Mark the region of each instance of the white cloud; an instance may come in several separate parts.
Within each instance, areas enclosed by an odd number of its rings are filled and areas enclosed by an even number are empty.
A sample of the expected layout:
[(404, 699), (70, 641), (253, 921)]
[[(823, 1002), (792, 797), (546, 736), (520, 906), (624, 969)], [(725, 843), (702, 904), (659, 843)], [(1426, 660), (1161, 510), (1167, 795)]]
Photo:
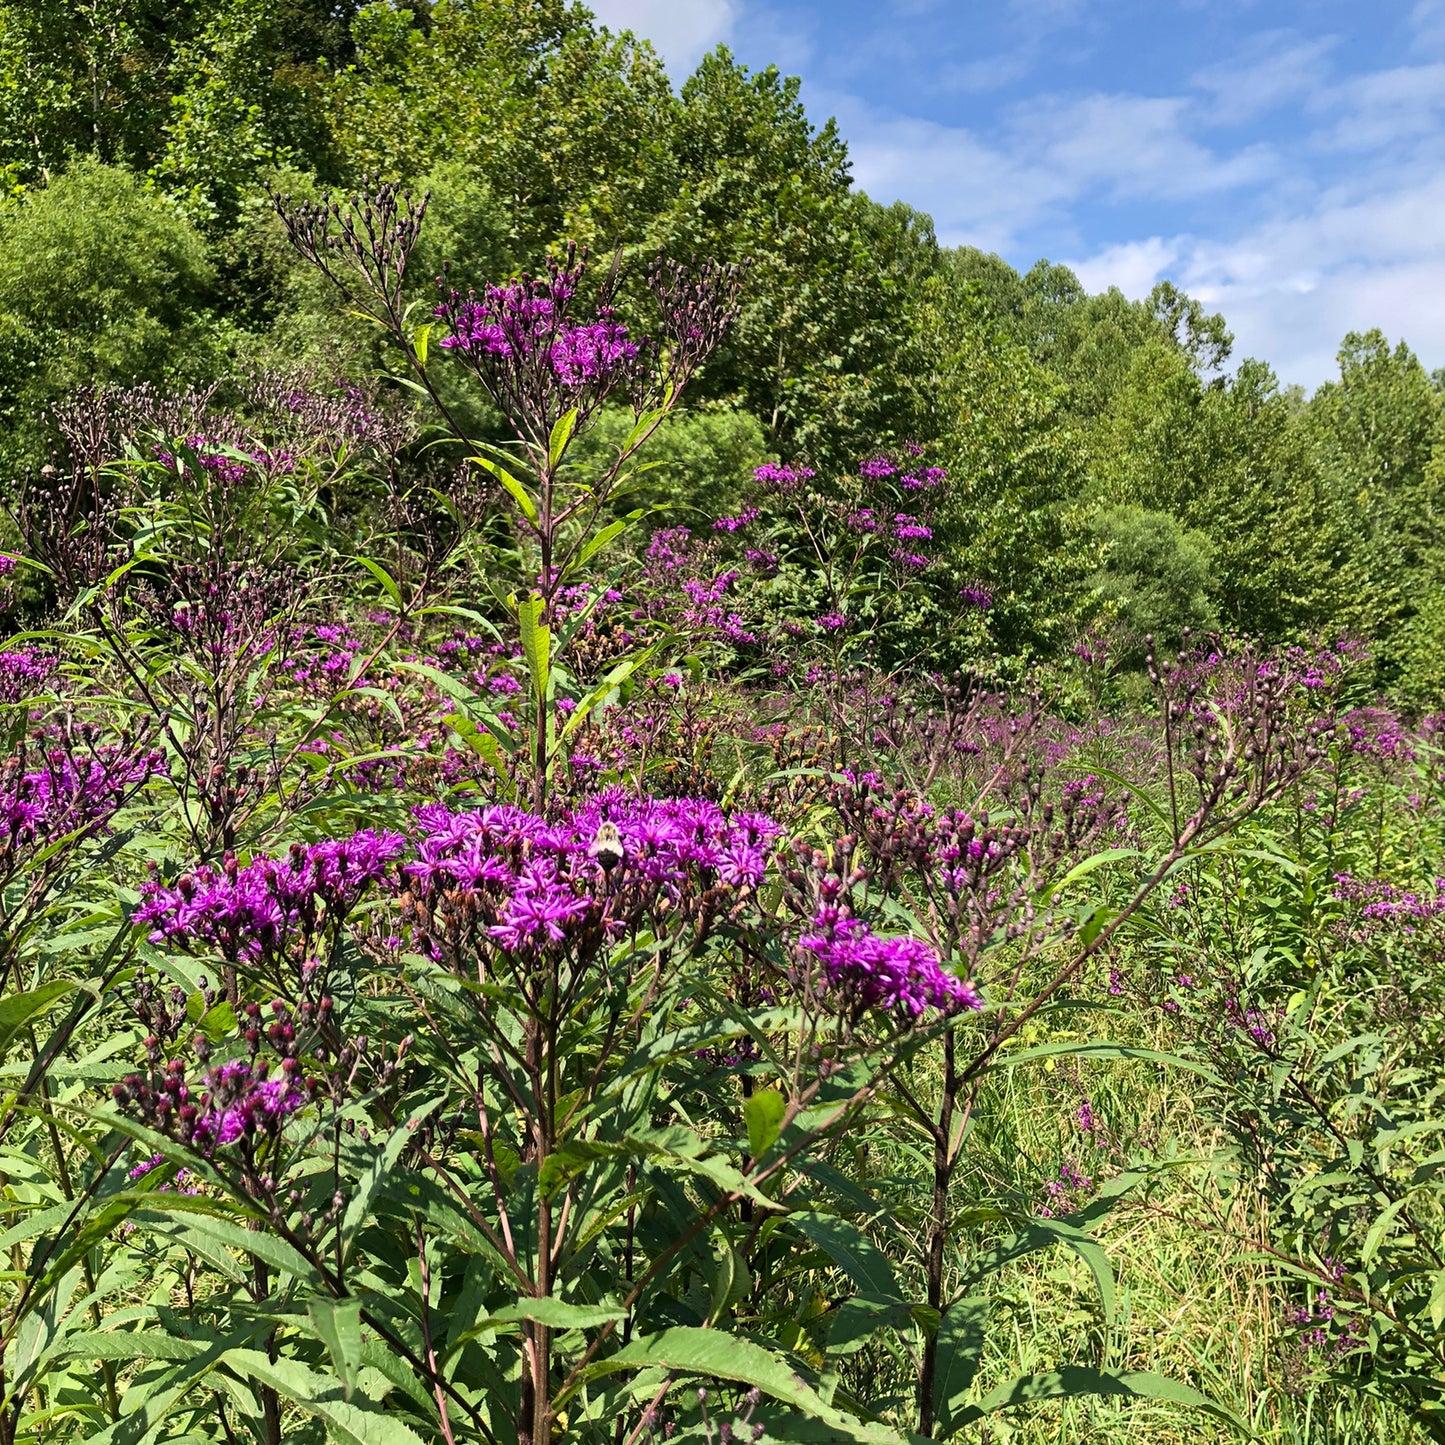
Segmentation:
[(1102, 94), (1032, 103), (1005, 111), (1001, 136), (986, 138), (966, 128), (879, 111), (848, 95), (814, 96), (813, 112), (837, 114), (860, 186), (881, 201), (901, 198), (931, 213), (944, 244), (971, 244), (1009, 251), (1017, 235), (1048, 221), (1067, 227), (1070, 209), (1084, 197), (1101, 195), (1110, 200), (1175, 199), (1220, 194), (1271, 179), (1279, 164), (1267, 146), (1246, 147), (1231, 154), (1218, 154), (1185, 134), (1189, 103), (1181, 99)]
[(690, 72), (705, 53), (730, 37), (741, 10), (740, 0), (589, 0), (589, 7), (601, 23), (613, 31), (628, 30), (651, 41), (674, 75), (680, 77)]
[(1322, 138), (1331, 146), (1341, 150), (1358, 152), (1396, 148), (1416, 139), (1434, 139), (1439, 134), (1440, 111), (1445, 105), (1445, 63), (1403, 67), (1363, 74), (1321, 93), (1313, 108), (1333, 118)]
[(1116, 286), (1127, 295), (1138, 298), (1146, 295), (1158, 279), (1170, 268), (1180, 255), (1180, 242), (1155, 236), (1143, 241), (1126, 242), (1111, 246), (1084, 261), (1068, 262), (1088, 291), (1099, 292)]
[(1445, 0), (1418, 0), (1411, 13), (1411, 22), (1415, 32), (1417, 43), (1422, 49), (1429, 50), (1445, 49)]
[(1212, 98), (1210, 119), (1221, 125), (1237, 124), (1256, 118), (1287, 103), (1320, 90), (1326, 75), (1326, 58), (1336, 45), (1331, 36), (1303, 41), (1287, 31), (1269, 31), (1254, 35), (1230, 61), (1214, 63), (1194, 73), (1192, 85)]
[(1227, 240), (1185, 236), (1112, 246), (1074, 265), (1086, 285), (1117, 284), (1128, 294), (1142, 297), (1160, 276), (1168, 276), (1211, 307), (1222, 311), (1237, 338), (1236, 356), (1260, 356), (1271, 363), (1284, 382), (1315, 386), (1335, 372), (1335, 353), (1346, 332), (1378, 327), (1393, 339), (1405, 339), (1431, 368), (1445, 362), (1445, 170), (1414, 181), (1362, 194), (1329, 193), (1304, 213), (1250, 228)]
[(1186, 134), (1189, 102), (1181, 98), (1096, 94), (1063, 102), (1043, 102), (1015, 112), (1015, 140), (1024, 153), (1042, 153), (1053, 172), (1082, 190), (1096, 185), (1114, 197), (1180, 198), (1218, 192), (1266, 180), (1277, 166), (1268, 146), (1252, 145), (1229, 155), (1219, 155)]

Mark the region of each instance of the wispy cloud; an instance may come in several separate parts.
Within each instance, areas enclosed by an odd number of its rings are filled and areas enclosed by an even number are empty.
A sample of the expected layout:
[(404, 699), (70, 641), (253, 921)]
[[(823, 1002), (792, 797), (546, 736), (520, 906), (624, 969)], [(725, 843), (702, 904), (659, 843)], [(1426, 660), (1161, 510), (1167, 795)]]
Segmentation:
[(1070, 263), (1087, 291), (1099, 293), (1115, 286), (1131, 297), (1141, 297), (1147, 294), (1156, 282), (1174, 265), (1180, 254), (1180, 242), (1156, 237), (1116, 244), (1085, 260)]
[(707, 51), (730, 37), (741, 13), (740, 0), (589, 0), (589, 6), (602, 24), (615, 31), (629, 30), (650, 40), (675, 75), (687, 74)]
[(863, 188), (883, 200), (899, 196), (931, 212), (946, 243), (969, 243), (1009, 251), (1021, 235), (1046, 221), (1067, 226), (1069, 207), (1092, 193), (1120, 202), (1150, 197), (1198, 197), (1259, 184), (1274, 175), (1278, 162), (1268, 146), (1256, 145), (1221, 154), (1189, 136), (1183, 128), (1189, 105), (1182, 99), (1097, 94), (1065, 99), (1046, 99), (1009, 109), (1001, 134), (986, 137), (969, 129), (883, 112), (845, 96), (830, 97), (849, 142), (856, 176)]
[(1429, 51), (1440, 50), (1445, 51), (1445, 0), (1417, 0), (1411, 15), (1411, 22), (1417, 43), (1421, 48)]
[(1235, 56), (1199, 69), (1191, 78), (1192, 87), (1210, 99), (1202, 118), (1219, 125), (1236, 125), (1255, 120), (1282, 106), (1316, 92), (1327, 83), (1329, 56), (1338, 43), (1332, 36), (1304, 39), (1289, 30), (1270, 30), (1248, 38)]
[(1340, 82), (1315, 99), (1311, 109), (1330, 119), (1319, 135), (1323, 143), (1338, 149), (1359, 152), (1396, 148), (1420, 139), (1439, 140), (1441, 115), (1445, 108), (1445, 63), (1397, 67), (1369, 73)]
[(1077, 0), (611, 0), (591, 0), (604, 23), (650, 35), (678, 76), (719, 40), (735, 44), (754, 65), (772, 61), (805, 78), (804, 95), (813, 117), (837, 116), (860, 185), (879, 200), (903, 199), (931, 213), (945, 244), (979, 244), (1025, 267), (1041, 254), (1069, 258), (1091, 290), (1116, 285), (1138, 297), (1167, 275), (1224, 312), (1244, 354), (1264, 355), (1286, 380), (1314, 384), (1329, 375), (1344, 331), (1376, 325), (1408, 339), (1432, 365), (1445, 361), (1445, 0), (1414, 0), (1363, 19), (1356, 0), (1142, 0), (1109, 8)]

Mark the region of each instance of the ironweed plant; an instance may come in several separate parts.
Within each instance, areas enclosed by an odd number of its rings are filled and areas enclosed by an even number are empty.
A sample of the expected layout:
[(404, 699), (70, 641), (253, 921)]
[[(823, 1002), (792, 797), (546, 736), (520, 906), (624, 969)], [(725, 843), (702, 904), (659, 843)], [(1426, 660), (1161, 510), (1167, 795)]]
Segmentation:
[[(12, 725), (11, 760), (0, 769), (4, 993), (0, 1000), (0, 1213), (11, 1266), (0, 1283), (0, 1440), (474, 1442), (978, 1438), (992, 1416), (1052, 1400), (1109, 1397), (1230, 1413), (1188, 1381), (1129, 1366), (1112, 1351), (1116, 1274), (1095, 1228), (1133, 1197), (1149, 1201), (1156, 1160), (1118, 1145), (1108, 1179), (1070, 1162), (1038, 1201), (981, 1186), (972, 1155), (999, 1083), (1053, 1063), (1162, 1056), (1090, 1027), (1098, 1016), (1191, 1021), (1177, 1059), (1218, 1092), (1260, 1090), (1237, 1120), (1296, 1214), (1275, 1216), (1274, 1254), (1330, 1280), (1298, 1299), (1307, 1363), (1347, 1379), (1424, 1380), (1418, 1342), (1441, 1291), (1417, 1252), (1431, 1221), (1427, 1156), (1429, 1080), (1395, 1045), (1310, 1053), (1313, 1070), (1376, 1057), (1419, 1114), (1367, 1108), (1353, 1085), (1323, 1092), (1319, 1128), (1279, 1116), (1286, 1022), (1317, 1010), (1214, 948), (1167, 991), (1130, 952), (1192, 877), (1278, 864), (1260, 839), (1294, 814), (1297, 853), (1329, 848), (1330, 939), (1398, 961), (1435, 924), (1438, 896), (1387, 878), (1383, 824), (1368, 873), (1349, 851), (1378, 794), (1357, 798), (1347, 756), (1394, 779), (1406, 746), (1380, 719), (1338, 712), (1339, 656), (1224, 649), (1150, 663), (1155, 705), (1117, 724), (1069, 727), (1036, 695), (867, 666), (859, 619), (891, 627), (923, 560), (938, 470), (880, 453), (832, 492), (797, 466), (764, 468), (758, 514), (719, 519), (704, 540), (659, 532), (626, 560), (624, 500), (646, 443), (726, 334), (743, 279), (729, 268), (653, 263), (642, 280), (658, 318), (651, 341), (623, 328), (618, 264), (595, 285), (575, 252), (523, 278), (418, 303), (406, 274), (426, 208), (388, 185), (334, 206), (278, 204), (294, 245), (384, 331), (465, 462), (437, 472), (375, 393), (256, 382), (231, 414), (215, 398), (79, 397), (64, 418), (69, 455), (18, 506), (26, 564), (49, 576), (59, 621), (0, 652), (0, 704)], [(1103, 1331), (1047, 1369), (985, 1378), (1007, 1271), (1057, 1247), (1089, 1270)], [(633, 431), (598, 474), (581, 474), (568, 450), (606, 404), (631, 407)], [(476, 387), (509, 430), (505, 443), (467, 436), (435, 368)], [(1329, 1215), (1308, 1152), (1328, 1136), (1366, 1185)], [(792, 568), (815, 611), (801, 632), (767, 585)], [(347, 477), (371, 487), (378, 505), (350, 530), (333, 502)], [(1429, 993), (1402, 975), (1388, 1008), (1415, 1020)], [(1199, 1059), (1200, 1043), (1261, 1052), (1269, 1067)], [(796, 557), (755, 545), (754, 526), (790, 536)], [(757, 590), (732, 592), (738, 546)]]

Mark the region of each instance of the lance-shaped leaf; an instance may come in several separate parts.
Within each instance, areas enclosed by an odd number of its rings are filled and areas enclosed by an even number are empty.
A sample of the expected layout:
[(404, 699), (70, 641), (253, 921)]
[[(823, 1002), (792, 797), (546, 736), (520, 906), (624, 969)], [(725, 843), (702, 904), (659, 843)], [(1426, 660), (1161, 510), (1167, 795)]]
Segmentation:
[(1050, 1400), (1097, 1396), (1173, 1403), (1204, 1411), (1246, 1434), (1245, 1427), (1228, 1411), (1191, 1387), (1163, 1376), (1144, 1372), (1114, 1372), (1070, 1364), (1052, 1372), (1021, 1377), (1000, 1386), (976, 1404), (961, 1410), (955, 1419), (955, 1428), (960, 1428), (999, 1411)]
[(902, 1445), (904, 1437), (884, 1426), (863, 1423), (829, 1406), (782, 1357), (745, 1338), (710, 1328), (674, 1327), (637, 1340), (582, 1372), (582, 1379), (588, 1381), (613, 1373), (660, 1369), (698, 1378), (732, 1381), (754, 1387), (775, 1400), (829, 1427), (831, 1439), (860, 1441), (867, 1445)]

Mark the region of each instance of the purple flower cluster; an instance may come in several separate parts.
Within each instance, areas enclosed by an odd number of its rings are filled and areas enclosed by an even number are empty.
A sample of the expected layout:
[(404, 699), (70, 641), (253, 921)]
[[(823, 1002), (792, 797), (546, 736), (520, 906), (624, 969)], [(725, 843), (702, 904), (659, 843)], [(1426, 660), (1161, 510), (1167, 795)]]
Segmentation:
[(1093, 1187), (1093, 1180), (1083, 1173), (1075, 1161), (1069, 1158), (1061, 1165), (1057, 1177), (1044, 1185), (1048, 1201), (1037, 1211), (1041, 1217), (1050, 1218), (1074, 1212)]
[(340, 919), (353, 907), (368, 886), (380, 880), (405, 849), (400, 835), (366, 830), (345, 839), (330, 839), (310, 846), (295, 844), (285, 858), (258, 857), (243, 867), (229, 854), (219, 868), (206, 865), (168, 887), (154, 881), (142, 885), (143, 902), (134, 915), (134, 923), (151, 926), (150, 942), (186, 949), (210, 945), (228, 959), (253, 961), (282, 954), (293, 938), (310, 939), (326, 919)]
[[(160, 1040), (153, 1034), (145, 1041), (151, 1065), (146, 1074), (132, 1073), (111, 1089), (120, 1108), (208, 1159), (219, 1149), (240, 1145), (243, 1153), (250, 1156), (259, 1142), (278, 1138), (285, 1120), (312, 1101), (322, 1087), (319, 1080), (305, 1076), (301, 1060), (302, 1034), (331, 1017), (331, 1001), (325, 998), (317, 1005), (303, 1004), (295, 1014), (280, 1000), (271, 1003), (272, 1020), (262, 1031), (262, 1011), (255, 1002), (245, 1006), (239, 1023), (248, 1056), (211, 1064), (209, 1044), (202, 1034), (194, 1041), (201, 1069), (196, 1077), (189, 1077), (184, 1060), (172, 1057), (161, 1067)], [(261, 1054), (262, 1032), (276, 1053), (275, 1063)], [(147, 1171), (148, 1165), (132, 1171), (132, 1178)]]
[(720, 517), (712, 523), (713, 530), (731, 533), (742, 529), (758, 518), (760, 512), (757, 507), (748, 507), (736, 517)]
[(513, 806), (493, 805), (474, 812), (453, 813), (441, 804), (421, 806), (416, 815), (421, 829), (415, 860), (404, 866), (403, 915), (424, 951), (436, 957), (459, 958), (462, 951), (483, 943), (515, 957), (576, 948), (584, 954), (652, 919), (690, 920), (705, 930), (760, 886), (779, 827), (761, 814), (728, 815), (706, 800), (639, 798), (612, 787), (554, 822)]
[(823, 902), (812, 922), (812, 930), (799, 940), (799, 948), (817, 960), (826, 987), (842, 996), (849, 1006), (862, 1009), (875, 1008), (898, 1012), (915, 1021), (932, 1008), (948, 1015), (983, 1006), (974, 984), (945, 970), (932, 946), (911, 936), (884, 938), (875, 934), (864, 921), (850, 915), (835, 903)]
[(1339, 1314), (1328, 1289), (1320, 1288), (1306, 1304), (1288, 1310), (1285, 1317), (1287, 1325), (1300, 1331), (1300, 1343), (1307, 1351), (1322, 1351), (1328, 1349), (1331, 1355), (1337, 1358), (1355, 1351), (1363, 1346), (1357, 1319)]
[(980, 584), (969, 584), (960, 588), (958, 594), (963, 603), (982, 611), (991, 608), (993, 601), (993, 593), (991, 589)]
[[(200, 467), (220, 482), (236, 486), (245, 481), (253, 470), (282, 475), (294, 472), (296, 457), (284, 450), (272, 452), (263, 447), (252, 450), (237, 446), (225, 440), (198, 433), (181, 438), (184, 445), (193, 452)], [(173, 454), (158, 446), (153, 449), (158, 461), (164, 466), (175, 466), (177, 459)]]
[(1272, 1025), (1275, 1021), (1263, 1010), (1242, 1001), (1232, 992), (1224, 1001), (1224, 1012), (1227, 1022), (1234, 1028), (1244, 1034), (1259, 1047), (1266, 1050), (1272, 1049), (1276, 1042), (1276, 1033)]
[(885, 455), (881, 454), (865, 460), (859, 465), (859, 475), (866, 480), (875, 481), (884, 480), (897, 474), (898, 468), (894, 461)]
[(57, 671), (56, 659), (31, 646), (0, 651), (0, 704), (11, 704), (28, 700), (48, 684)]
[(794, 492), (804, 481), (814, 478), (815, 472), (805, 467), (793, 467), (772, 463), (766, 463), (754, 469), (754, 480), (760, 485), (770, 490), (784, 494)]
[(102, 748), (84, 756), (56, 748), (47, 752), (38, 766), (29, 766), (25, 754), (16, 755), (0, 766), (0, 853), (37, 842), (46, 843), (110, 817), (131, 789), (164, 769), (163, 759), (154, 751), (134, 755), (122, 748)]
[(1361, 918), (1370, 922), (1396, 925), (1408, 933), (1414, 932), (1421, 924), (1445, 916), (1445, 878), (1434, 879), (1434, 892), (1407, 889), (1383, 879), (1359, 879), (1348, 873), (1336, 873), (1333, 897), (1338, 900), (1356, 905)]
[(1411, 762), (1417, 757), (1401, 721), (1392, 713), (1382, 708), (1366, 707), (1353, 710), (1342, 717), (1340, 723), (1345, 748), (1355, 756), (1375, 759), (1384, 762)]
[(942, 485), (948, 475), (945, 469), (938, 467), (929, 467), (916, 474), (904, 474), (898, 482), (902, 490), (911, 491), (933, 490)]
[(652, 536), (646, 555), (649, 569), (665, 575), (684, 569), (692, 564), (691, 532), (689, 528), (679, 526), (660, 530)]
[(684, 612), (684, 621), (689, 628), (706, 633), (717, 633), (735, 643), (756, 642), (756, 635), (748, 630), (741, 615), (725, 607), (722, 600), (738, 576), (736, 571), (729, 570), (720, 574), (709, 584), (697, 579), (689, 579), (682, 584), (691, 604)]
[(893, 517), (892, 534), (898, 540), (929, 540), (933, 537), (932, 529), (918, 520), (915, 516), (905, 513), (898, 513)]
[(435, 315), (449, 324), (450, 332), (440, 345), (471, 355), (491, 355), (516, 364), (542, 355), (563, 386), (578, 387), (604, 381), (631, 366), (640, 350), (608, 306), (599, 308), (593, 321), (573, 322), (564, 312), (573, 292), (565, 272), (554, 279), (550, 295), (539, 293), (538, 287), (515, 284), (487, 287), (480, 298), (454, 295), (436, 308)]

